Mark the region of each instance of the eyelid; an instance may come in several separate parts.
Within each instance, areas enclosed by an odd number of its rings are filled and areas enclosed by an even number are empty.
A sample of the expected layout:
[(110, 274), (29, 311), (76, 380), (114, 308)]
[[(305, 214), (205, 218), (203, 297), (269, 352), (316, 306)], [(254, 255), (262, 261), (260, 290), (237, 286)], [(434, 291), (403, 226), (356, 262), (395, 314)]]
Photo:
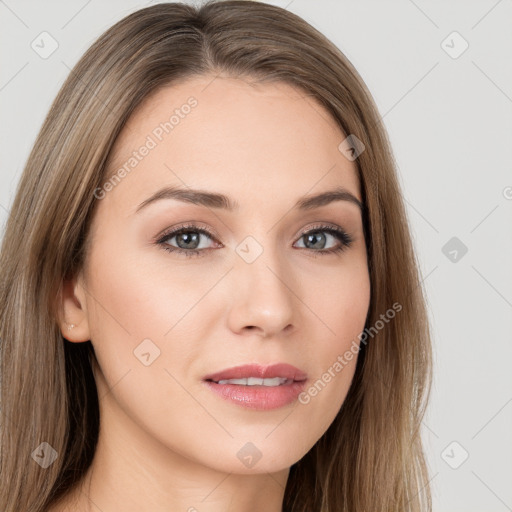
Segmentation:
[(172, 235), (175, 236), (181, 232), (189, 230), (198, 232), (209, 235), (213, 239), (215, 239), (217, 243), (222, 245), (218, 240), (218, 238), (211, 228), (204, 226), (202, 226), (200, 222), (191, 221), (186, 223), (182, 224), (175, 225), (165, 229), (165, 230), (155, 237), (155, 243), (161, 243)]
[(342, 251), (351, 247), (356, 240), (353, 234), (341, 226), (334, 224), (322, 222), (304, 229), (300, 233), (297, 240), (299, 240), (304, 236), (310, 233), (321, 232), (328, 232), (337, 239), (341, 245), (338, 249), (334, 248), (323, 250), (310, 250), (312, 253), (327, 254), (331, 252)]
[(337, 232), (343, 232), (349, 236), (347, 230), (342, 227), (332, 223), (327, 222), (323, 222), (319, 221), (321, 222), (314, 223), (305, 228), (303, 228), (296, 234), (295, 238), (299, 238), (311, 232), (322, 231), (327, 231), (331, 230)]

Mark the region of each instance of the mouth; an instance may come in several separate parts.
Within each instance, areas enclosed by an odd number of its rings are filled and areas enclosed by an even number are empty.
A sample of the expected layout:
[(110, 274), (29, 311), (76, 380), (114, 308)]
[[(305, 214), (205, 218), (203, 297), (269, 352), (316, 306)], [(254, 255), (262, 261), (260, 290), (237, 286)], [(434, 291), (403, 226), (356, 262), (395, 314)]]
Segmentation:
[(210, 382), (214, 382), (217, 384), (224, 385), (229, 384), (233, 385), (254, 386), (263, 386), (272, 387), (289, 384), (294, 381), (290, 379), (277, 377), (273, 378), (267, 378), (247, 377), (249, 378), (233, 379), (225, 379), (217, 381), (213, 380)]
[(279, 408), (294, 402), (304, 387), (307, 380), (306, 373), (289, 364), (281, 363), (268, 366), (263, 366), (255, 364), (243, 365), (228, 369), (206, 376), (203, 380), (210, 390), (222, 398), (243, 407), (262, 411)]

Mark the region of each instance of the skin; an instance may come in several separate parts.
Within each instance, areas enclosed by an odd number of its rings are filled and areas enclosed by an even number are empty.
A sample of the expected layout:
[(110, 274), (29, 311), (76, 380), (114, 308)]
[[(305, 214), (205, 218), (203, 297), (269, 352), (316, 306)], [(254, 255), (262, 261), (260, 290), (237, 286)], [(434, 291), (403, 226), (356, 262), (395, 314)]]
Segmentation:
[[(307, 405), (296, 402), (270, 411), (249, 410), (217, 397), (201, 381), (207, 374), (246, 363), (289, 363), (306, 372), (311, 385), (348, 349), (364, 327), (370, 299), (370, 285), (361, 214), (357, 204), (340, 200), (305, 212), (292, 208), (299, 198), (342, 186), (361, 201), (360, 186), (355, 165), (337, 149), (345, 136), (324, 108), (298, 90), (284, 83), (256, 85), (245, 79), (203, 76), (158, 91), (137, 110), (117, 140), (109, 170), (116, 171), (171, 112), (193, 96), (199, 103), (119, 184), (98, 201), (90, 233), (90, 250), (82, 273), (63, 286), (61, 331), (70, 343), (91, 340), (100, 366), (94, 370), (100, 399), (101, 434), (93, 463), (82, 483), (57, 510), (149, 511), (280, 511), (290, 466), (306, 454), (332, 423), (345, 398), (355, 370), (355, 357)], [(179, 185), (225, 194), (241, 205), (236, 213), (165, 198), (134, 213), (138, 205), (164, 186)], [(202, 256), (190, 258), (164, 250), (154, 240), (167, 229), (189, 221), (213, 231), (215, 238), (201, 235)], [(353, 243), (341, 253), (318, 254), (341, 243), (333, 235), (314, 228), (320, 223), (340, 227), (352, 237)], [(160, 348), (160, 356), (147, 367), (134, 356), (134, 350), (147, 338)], [(250, 264), (235, 250), (250, 234), (264, 251)], [(261, 453), (261, 459), (250, 469), (236, 455), (249, 440)], [(311, 247), (303, 233), (310, 231), (326, 235), (323, 244)], [(176, 248), (179, 240), (175, 236), (166, 243)]]

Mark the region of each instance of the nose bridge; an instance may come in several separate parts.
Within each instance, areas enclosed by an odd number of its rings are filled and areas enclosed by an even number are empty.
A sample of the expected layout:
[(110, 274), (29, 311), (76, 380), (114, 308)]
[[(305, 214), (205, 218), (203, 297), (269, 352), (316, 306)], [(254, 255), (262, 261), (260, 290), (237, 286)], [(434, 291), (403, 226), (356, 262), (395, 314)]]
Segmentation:
[(234, 323), (233, 328), (239, 330), (245, 327), (260, 328), (266, 336), (277, 334), (294, 322), (294, 295), (288, 282), (292, 279), (281, 248), (276, 243), (272, 233), (263, 235), (247, 236), (236, 248), (236, 262), (233, 276), (236, 288), (235, 297), (231, 318)]

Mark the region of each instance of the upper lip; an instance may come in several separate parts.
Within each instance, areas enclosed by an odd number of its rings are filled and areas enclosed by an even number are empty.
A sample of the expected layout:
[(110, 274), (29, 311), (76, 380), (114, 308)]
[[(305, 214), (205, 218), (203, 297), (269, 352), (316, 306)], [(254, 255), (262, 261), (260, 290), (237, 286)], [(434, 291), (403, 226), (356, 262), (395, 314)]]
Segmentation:
[(284, 378), (296, 381), (303, 381), (307, 379), (306, 373), (295, 367), (289, 364), (282, 363), (267, 366), (256, 364), (247, 364), (234, 367), (227, 369), (205, 376), (203, 380), (213, 381), (217, 382), (221, 380), (238, 379), (253, 377), (262, 378), (273, 378), (277, 377)]

